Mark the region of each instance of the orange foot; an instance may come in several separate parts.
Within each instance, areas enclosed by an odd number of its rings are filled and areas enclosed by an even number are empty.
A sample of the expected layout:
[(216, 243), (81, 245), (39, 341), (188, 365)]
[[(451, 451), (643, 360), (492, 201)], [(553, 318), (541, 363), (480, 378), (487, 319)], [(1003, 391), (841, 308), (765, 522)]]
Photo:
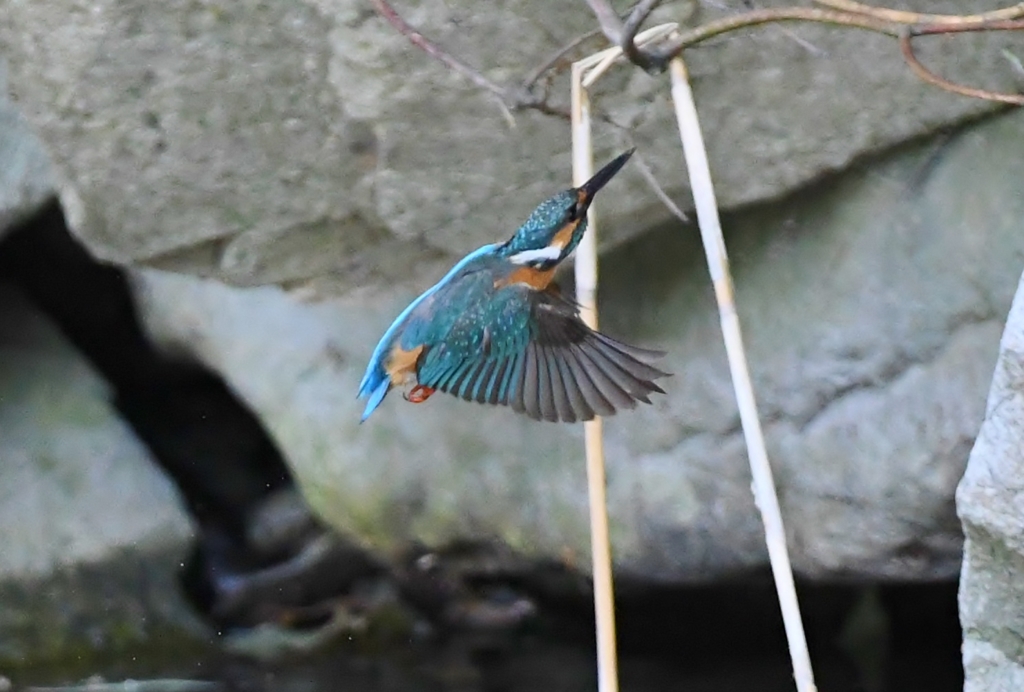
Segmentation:
[(408, 401), (415, 404), (422, 403), (428, 399), (436, 390), (432, 388), (422, 385), (416, 385), (405, 398)]

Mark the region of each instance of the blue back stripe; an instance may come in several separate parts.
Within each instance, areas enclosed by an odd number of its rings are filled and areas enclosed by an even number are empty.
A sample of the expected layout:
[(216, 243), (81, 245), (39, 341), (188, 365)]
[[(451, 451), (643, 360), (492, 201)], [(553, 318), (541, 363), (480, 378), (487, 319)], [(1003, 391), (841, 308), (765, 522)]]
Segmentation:
[(425, 299), (434, 293), (452, 278), (470, 262), (494, 250), (498, 244), (489, 244), (477, 249), (465, 257), (459, 262), (437, 283), (409, 304), (392, 323), (379, 342), (372, 355), (366, 371), (360, 385), (359, 394), (360, 398), (368, 395), (375, 386), (377, 378), (383, 377), (382, 365), (389, 343), (399, 328), (413, 310)]

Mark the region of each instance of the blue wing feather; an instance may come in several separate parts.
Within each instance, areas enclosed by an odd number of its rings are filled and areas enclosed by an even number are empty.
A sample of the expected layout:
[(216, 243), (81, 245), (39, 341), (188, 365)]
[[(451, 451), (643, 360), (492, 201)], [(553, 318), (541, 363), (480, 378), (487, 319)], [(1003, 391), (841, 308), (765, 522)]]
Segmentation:
[[(514, 383), (517, 382), (521, 374), (521, 370), (524, 358), (517, 354), (512, 356), (512, 364), (506, 368), (506, 372), (501, 383), (497, 397), (498, 401), (506, 401), (515, 394)], [(508, 387), (513, 384), (511, 391)]]
[(508, 396), (515, 393), (515, 379), (521, 376), (522, 359), (520, 355), (533, 336), (531, 289), (519, 284), (494, 290), (492, 275), (484, 275), (476, 279), (467, 278), (460, 287), (473, 300), (456, 300), (463, 308), (444, 329), (444, 347), (427, 352), (419, 367), (418, 380), (421, 384), (467, 399), (480, 402), (506, 403)]
[(385, 377), (377, 386), (373, 391), (361, 417), (360, 422), (364, 422), (380, 404), (386, 395), (390, 386), (389, 380)]
[(361, 420), (366, 419), (381, 402), (386, 395), (390, 386), (390, 381), (384, 367), (385, 361), (399, 333), (414, 310), (426, 299), (435, 293), (449, 282), (471, 262), (493, 251), (498, 245), (490, 244), (482, 247), (469, 254), (453, 267), (441, 280), (410, 303), (392, 323), (378, 343), (372, 355), (359, 387), (357, 398), (371, 397)]

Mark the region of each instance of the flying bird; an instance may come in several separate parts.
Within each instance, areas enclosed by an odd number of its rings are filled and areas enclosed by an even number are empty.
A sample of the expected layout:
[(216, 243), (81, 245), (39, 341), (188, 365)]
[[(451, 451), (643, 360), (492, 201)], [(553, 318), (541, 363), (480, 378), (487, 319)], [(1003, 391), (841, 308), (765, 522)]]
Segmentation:
[(440, 281), (413, 301), (393, 322), (375, 348), (359, 388), (358, 397), (368, 399), (361, 421), (367, 420), (393, 387), (409, 388), (405, 399), (419, 404), (439, 390), (473, 402), (507, 406), (534, 419), (570, 423), (611, 415), (621, 408), (635, 408), (637, 401), (650, 402), (650, 393), (665, 393), (654, 381), (669, 374), (649, 364), (665, 353), (631, 346), (589, 328), (580, 318), (578, 305), (562, 296), (553, 281), (555, 270), (577, 246), (587, 229), (587, 211), (596, 194), (615, 176), (633, 153), (632, 149), (612, 160), (582, 186), (563, 191), (539, 205), (506, 243), (482, 246), (457, 263)]

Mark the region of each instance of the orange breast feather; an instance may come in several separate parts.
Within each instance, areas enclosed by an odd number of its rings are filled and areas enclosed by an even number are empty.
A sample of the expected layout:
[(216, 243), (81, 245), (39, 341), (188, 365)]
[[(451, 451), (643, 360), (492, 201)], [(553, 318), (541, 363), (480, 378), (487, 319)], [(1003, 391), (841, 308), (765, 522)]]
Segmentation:
[(518, 283), (527, 285), (537, 290), (545, 290), (551, 282), (554, 275), (555, 268), (544, 270), (538, 270), (528, 266), (522, 266), (516, 268), (506, 276), (494, 282), (495, 289), (505, 286)]
[(420, 345), (408, 351), (396, 344), (392, 349), (386, 365), (385, 369), (393, 385), (401, 385), (406, 383), (412, 375), (415, 375), (416, 367), (419, 358), (424, 350), (424, 346)]

